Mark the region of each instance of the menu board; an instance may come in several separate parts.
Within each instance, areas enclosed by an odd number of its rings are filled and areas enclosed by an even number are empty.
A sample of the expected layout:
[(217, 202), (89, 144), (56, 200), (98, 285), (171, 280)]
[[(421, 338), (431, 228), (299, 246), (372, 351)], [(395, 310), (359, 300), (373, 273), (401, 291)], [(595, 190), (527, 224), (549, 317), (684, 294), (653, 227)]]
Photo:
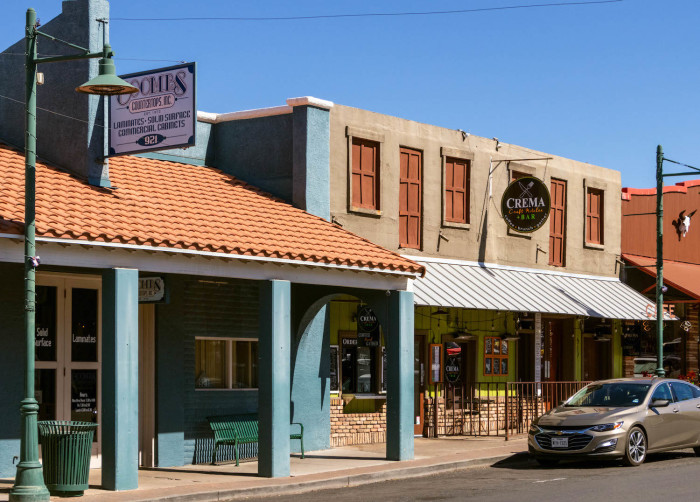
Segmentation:
[(382, 347), (382, 357), (381, 380), (381, 392), (386, 393), (387, 389), (387, 356), (386, 347)]
[(443, 354), (442, 344), (430, 344), (430, 384), (442, 382), (442, 372), (443, 368), (442, 359), (442, 352)]
[(338, 353), (339, 347), (336, 345), (330, 347), (330, 392), (339, 392), (339, 383), (338, 360)]

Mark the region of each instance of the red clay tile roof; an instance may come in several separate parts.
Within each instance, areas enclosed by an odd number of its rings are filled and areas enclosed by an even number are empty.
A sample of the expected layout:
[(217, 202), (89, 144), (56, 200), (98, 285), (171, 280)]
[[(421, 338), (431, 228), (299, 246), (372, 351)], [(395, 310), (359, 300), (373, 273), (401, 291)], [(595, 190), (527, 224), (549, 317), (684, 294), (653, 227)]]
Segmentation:
[[(49, 165), (37, 162), (37, 236), (185, 249), (366, 268), (378, 272), (397, 271), (418, 274), (425, 272), (422, 266), (322, 219), (312, 215), (216, 169), (130, 156), (110, 159), (110, 179), (116, 190), (93, 187), (69, 174)], [(24, 154), (0, 144), (0, 233), (23, 234), (24, 212)]]

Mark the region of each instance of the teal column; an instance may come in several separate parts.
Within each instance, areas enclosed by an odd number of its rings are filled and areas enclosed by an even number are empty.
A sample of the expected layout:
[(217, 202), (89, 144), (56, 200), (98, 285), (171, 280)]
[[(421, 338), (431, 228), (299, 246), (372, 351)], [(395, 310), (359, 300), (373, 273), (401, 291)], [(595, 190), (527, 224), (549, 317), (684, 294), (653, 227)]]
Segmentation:
[(291, 290), (289, 281), (262, 281), (260, 289), (259, 331), (259, 403), (258, 407), (259, 430), (258, 475), (266, 477), (285, 477), (290, 475), (290, 356), (291, 336), (290, 332)]
[(391, 296), (388, 300), (389, 305), (388, 336), (386, 341), (387, 349), (387, 436), (386, 456), (390, 460), (409, 460), (414, 458), (414, 431), (413, 400), (414, 378), (413, 372), (414, 344), (414, 310), (413, 293), (406, 291), (392, 291)]
[(103, 271), (102, 278), (102, 439), (102, 487), (109, 490), (129, 490), (138, 488), (138, 270), (116, 268)]
[(330, 111), (312, 106), (295, 106), (293, 112), (292, 199), (295, 206), (324, 219), (330, 220)]

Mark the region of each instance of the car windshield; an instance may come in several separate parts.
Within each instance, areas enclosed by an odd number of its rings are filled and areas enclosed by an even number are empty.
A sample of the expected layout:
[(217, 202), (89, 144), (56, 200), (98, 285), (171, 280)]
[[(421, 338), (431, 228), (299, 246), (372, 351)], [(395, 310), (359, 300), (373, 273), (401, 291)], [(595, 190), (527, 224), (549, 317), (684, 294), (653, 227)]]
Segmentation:
[(566, 402), (564, 406), (569, 407), (631, 407), (636, 406), (643, 402), (649, 390), (651, 385), (646, 383), (635, 383), (631, 382), (627, 383), (614, 382), (610, 383), (593, 384), (589, 385), (578, 392)]

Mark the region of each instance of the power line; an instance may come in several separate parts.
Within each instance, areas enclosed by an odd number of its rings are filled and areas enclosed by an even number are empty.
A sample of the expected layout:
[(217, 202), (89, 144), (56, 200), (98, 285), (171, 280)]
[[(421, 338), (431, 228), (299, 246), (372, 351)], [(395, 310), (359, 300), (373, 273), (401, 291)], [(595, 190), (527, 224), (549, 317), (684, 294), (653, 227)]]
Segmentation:
[(346, 18), (387, 17), (416, 16), (459, 14), (481, 12), (550, 7), (576, 6), (602, 4), (618, 3), (624, 0), (591, 0), (587, 1), (563, 2), (492, 7), (452, 10), (382, 13), (329, 14), (325, 15), (287, 16), (263, 17), (189, 17), (167, 18), (135, 18), (111, 17), (111, 21), (145, 22), (156, 21), (281, 21), (327, 19)]
[[(51, 110), (37, 106), (37, 110), (43, 111), (48, 113), (72, 120), (90, 125), (97, 127), (104, 128), (105, 126), (100, 124), (94, 123), (81, 119), (67, 115)], [(0, 98), (8, 100), (24, 106), (26, 102), (12, 98), (8, 96), (0, 95)]]
[[(120, 57), (115, 56), (111, 58), (115, 60), (130, 61), (135, 61), (158, 62), (185, 63), (189, 61), (183, 60), (157, 59), (134, 58)], [(0, 56), (11, 56), (26, 57), (26, 54), (22, 53), (12, 53), (2, 52)], [(62, 56), (65, 54), (38, 54), (38, 56), (45, 57), (53, 57)]]

